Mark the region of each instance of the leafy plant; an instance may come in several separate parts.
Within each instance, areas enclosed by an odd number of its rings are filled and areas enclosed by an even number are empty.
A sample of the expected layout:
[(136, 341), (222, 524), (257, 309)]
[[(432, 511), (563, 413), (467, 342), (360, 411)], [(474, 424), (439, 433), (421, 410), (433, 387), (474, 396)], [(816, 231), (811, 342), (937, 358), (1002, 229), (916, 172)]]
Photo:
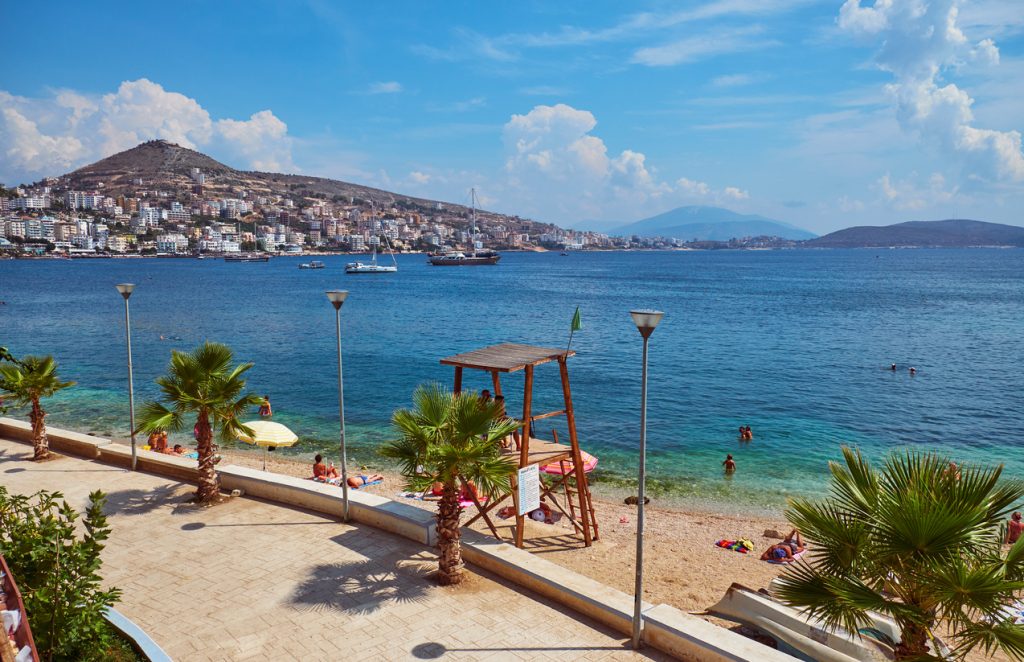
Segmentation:
[(207, 342), (190, 352), (173, 351), (167, 375), (155, 380), (163, 393), (163, 402), (151, 401), (143, 405), (137, 432), (149, 433), (161, 430), (180, 431), (195, 419), (194, 431), (196, 435), (199, 473), (196, 501), (209, 503), (219, 495), (219, 478), (214, 467), (220, 458), (216, 456), (217, 446), (212, 442), (217, 432), (221, 441), (229, 441), (235, 437), (237, 432), (250, 432), (238, 419), (246, 410), (263, 402), (261, 397), (250, 393), (242, 394), (247, 382), (242, 376), (254, 365), (249, 363), (235, 365), (232, 350), (223, 344)]
[(398, 460), (409, 490), (426, 491), (436, 483), (443, 485), (437, 513), (439, 560), (439, 580), (441, 584), (457, 584), (463, 580), (460, 537), (461, 506), (459, 496), (460, 489), (472, 489), (471, 482), (481, 494), (491, 498), (509, 492), (511, 475), (516, 470), (517, 462), (500, 454), (500, 441), (512, 433), (519, 425), (518, 421), (503, 417), (502, 405), (492, 401), (484, 402), (473, 392), (453, 393), (436, 384), (418, 387), (413, 396), (414, 408), (393, 413), (392, 422), (402, 438), (386, 445), (381, 452), (387, 457)]
[[(110, 532), (103, 510), (106, 497), (100, 490), (89, 494), (89, 504), (82, 516), (64, 500), (62, 493), (41, 491), (31, 496), (9, 494), (5, 487), (0, 486), (0, 549), (18, 583), (41, 660), (47, 662), (92, 659), (98, 651), (118, 647), (116, 637), (103, 617), (104, 610), (119, 601), (120, 591), (115, 588), (103, 589), (100, 573), (102, 550)], [(76, 524), (80, 520), (85, 533), (78, 537)]]
[(1000, 610), (1014, 601), (1024, 588), (1024, 536), (1002, 555), (1003, 523), (1024, 494), (1024, 483), (1000, 480), (1002, 468), (960, 468), (935, 454), (892, 454), (878, 472), (857, 452), (843, 448), (844, 463), (831, 463), (831, 495), (822, 501), (792, 500), (786, 516), (809, 543), (809, 560), (793, 564), (780, 581), (779, 598), (832, 626), (854, 632), (869, 624), (869, 610), (893, 618), (902, 636), (894, 651), (897, 660), (938, 659), (937, 636), (948, 632), (953, 656), (959, 660), (978, 647), (988, 653), (1000, 649), (1015, 659), (1024, 659), (1024, 629)]
[(0, 390), (11, 395), (16, 406), (31, 406), (30, 417), (32, 429), (34, 453), (33, 459), (37, 461), (47, 459), (49, 455), (48, 441), (45, 424), (46, 413), (41, 404), (41, 399), (52, 396), (61, 390), (73, 386), (76, 382), (61, 382), (56, 375), (56, 364), (52, 356), (28, 356), (21, 360), (14, 360), (8, 353), (5, 358), (13, 359), (10, 364), (0, 364)]

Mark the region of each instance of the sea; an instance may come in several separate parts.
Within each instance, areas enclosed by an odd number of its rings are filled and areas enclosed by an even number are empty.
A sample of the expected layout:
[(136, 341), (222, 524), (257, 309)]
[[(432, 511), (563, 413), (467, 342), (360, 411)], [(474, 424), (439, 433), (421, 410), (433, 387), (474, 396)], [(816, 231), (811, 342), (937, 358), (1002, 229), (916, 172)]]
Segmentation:
[[(0, 343), (16, 355), (53, 354), (62, 377), (78, 383), (47, 402), (49, 424), (105, 436), (126, 437), (129, 429), (124, 304), (114, 284), (132, 281), (131, 325), (136, 405), (159, 396), (154, 380), (165, 372), (172, 350), (188, 350), (207, 340), (228, 344), (239, 361), (253, 362), (248, 386), (274, 403), (274, 419), (291, 427), (302, 439), (287, 455), (337, 457), (339, 430), (334, 311), (323, 292), (336, 288), (351, 292), (342, 309), (345, 412), (351, 463), (386, 467), (376, 449), (395, 436), (389, 422), (394, 409), (410, 406), (415, 387), (432, 382), (452, 385), (453, 369), (439, 363), (447, 356), (505, 341), (566, 348), (574, 311), (579, 307), (583, 327), (571, 339), (570, 377), (581, 445), (600, 460), (593, 477), (596, 492), (628, 492), (636, 485), (640, 428), (642, 340), (629, 315), (630, 309), (655, 308), (665, 313), (649, 344), (648, 489), (659, 500), (693, 509), (742, 513), (779, 513), (792, 496), (821, 496), (828, 486), (829, 462), (840, 459), (843, 444), (859, 449), (876, 462), (895, 451), (935, 452), (965, 464), (1003, 464), (1008, 477), (1024, 479), (1021, 433), (1024, 412), (1024, 251), (1015, 249), (905, 250), (835, 250), (506, 253), (497, 267), (430, 267), (423, 255), (399, 255), (396, 274), (346, 275), (342, 267), (351, 256), (327, 256), (323, 270), (298, 270), (303, 257), (276, 257), (265, 263), (226, 263), (218, 259), (1, 260), (0, 272)], [(557, 363), (537, 367), (533, 412), (562, 409)], [(523, 372), (502, 380), (510, 412), (522, 409)], [(568, 438), (561, 417), (537, 422), (538, 436)], [(491, 388), (488, 374), (467, 370), (465, 388)], [(738, 471), (726, 477), (721, 464), (730, 453)], [(741, 442), (738, 427), (752, 428), (753, 441)]]

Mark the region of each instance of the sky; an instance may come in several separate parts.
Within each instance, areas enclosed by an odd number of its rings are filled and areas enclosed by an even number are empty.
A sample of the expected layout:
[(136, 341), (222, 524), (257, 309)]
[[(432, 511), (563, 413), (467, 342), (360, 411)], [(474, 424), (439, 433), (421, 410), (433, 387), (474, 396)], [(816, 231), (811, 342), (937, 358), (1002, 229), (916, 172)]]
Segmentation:
[(1020, 0), (712, 0), (705, 2), (379, 2), (178, 0), (158, 3), (79, 2), (7, 3), (0, 55), (0, 181), (10, 185), (63, 173), (149, 139), (162, 138), (202, 151), (233, 167), (330, 177), (428, 198), (468, 204), (471, 186), (485, 208), (573, 227), (598, 229), (647, 217), (682, 205), (712, 205), (775, 218), (821, 233), (850, 226), (963, 217), (1024, 226), (1024, 11)]

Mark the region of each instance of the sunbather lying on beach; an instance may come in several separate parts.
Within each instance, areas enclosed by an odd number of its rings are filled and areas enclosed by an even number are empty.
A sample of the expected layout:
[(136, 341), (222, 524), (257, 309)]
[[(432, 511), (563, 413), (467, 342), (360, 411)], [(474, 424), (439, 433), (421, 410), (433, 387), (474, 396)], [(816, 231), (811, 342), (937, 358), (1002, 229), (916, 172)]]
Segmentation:
[(384, 476), (380, 474), (359, 474), (349, 477), (347, 480), (349, 487), (354, 489), (358, 489), (369, 484), (384, 480)]
[(762, 555), (760, 560), (780, 562), (792, 562), (797, 555), (806, 549), (802, 541), (802, 537), (797, 529), (793, 529), (781, 543), (773, 545), (766, 549)]

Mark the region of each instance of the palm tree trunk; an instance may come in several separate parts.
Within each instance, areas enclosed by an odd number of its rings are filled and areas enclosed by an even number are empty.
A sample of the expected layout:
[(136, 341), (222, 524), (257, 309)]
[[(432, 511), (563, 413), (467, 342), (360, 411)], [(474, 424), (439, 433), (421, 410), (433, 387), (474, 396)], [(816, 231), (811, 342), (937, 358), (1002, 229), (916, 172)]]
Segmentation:
[(42, 408), (38, 398), (33, 398), (30, 416), (32, 429), (34, 453), (33, 460), (38, 461), (47, 459), (50, 455), (48, 447), (48, 439), (46, 433), (45, 419), (46, 413)]
[(463, 582), (463, 564), (461, 556), (460, 529), (461, 507), (459, 503), (457, 486), (453, 483), (446, 483), (438, 506), (437, 523), (439, 558), (439, 583), (443, 585), (453, 585)]
[(219, 478), (215, 469), (216, 462), (214, 452), (215, 448), (212, 442), (212, 431), (207, 411), (201, 411), (197, 421), (198, 486), (197, 493), (197, 502), (210, 502), (219, 495)]
[(927, 629), (915, 623), (905, 622), (899, 624), (901, 632), (901, 643), (895, 647), (894, 654), (895, 660), (909, 660), (921, 658), (927, 654), (928, 650), (928, 634)]

